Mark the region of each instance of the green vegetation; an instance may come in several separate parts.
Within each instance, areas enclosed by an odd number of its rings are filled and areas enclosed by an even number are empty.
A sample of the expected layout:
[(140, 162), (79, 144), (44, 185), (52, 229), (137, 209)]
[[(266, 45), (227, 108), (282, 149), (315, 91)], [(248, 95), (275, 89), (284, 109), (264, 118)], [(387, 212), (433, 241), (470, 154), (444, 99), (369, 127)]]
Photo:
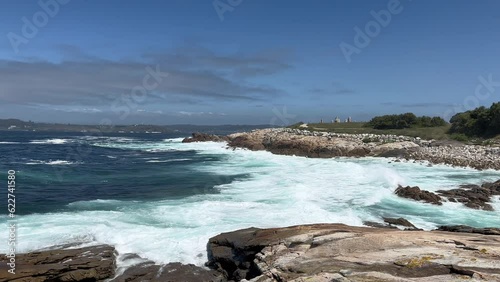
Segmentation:
[(461, 134), (459, 134), (455, 133), (450, 135), (450, 139), (452, 139), (456, 141), (465, 142), (469, 141), (469, 137), (465, 136), (467, 135)]
[[(321, 131), (352, 134), (383, 134), (400, 135), (414, 137), (419, 137), (423, 139), (450, 140), (473, 144), (490, 145), (500, 144), (500, 102), (492, 104), (491, 108), (480, 107), (473, 110), (457, 114), (451, 118), (450, 124), (440, 117), (434, 117), (424, 116), (418, 117), (412, 113), (408, 113), (396, 115), (387, 115), (375, 117), (368, 122), (338, 123), (309, 123), (306, 128), (300, 126), (302, 122), (289, 127), (293, 128), (305, 129), (313, 131)], [(362, 142), (373, 142), (368, 137)]]
[[(303, 122), (290, 126), (291, 128), (306, 129), (312, 131), (321, 131), (352, 134), (383, 134), (400, 135), (414, 137), (419, 137), (423, 139), (448, 140), (453, 140), (472, 144), (491, 145), (496, 145), (500, 144), (500, 102), (492, 104), (491, 108), (480, 107), (473, 110), (457, 114), (452, 117), (449, 124), (440, 117), (432, 117), (426, 116), (418, 117), (412, 113), (408, 113), (397, 115), (387, 115), (374, 117), (370, 122), (336, 123), (309, 123), (306, 128), (300, 126)], [(368, 137), (362, 142), (373, 142)]]
[(351, 123), (309, 123), (307, 128), (301, 128), (300, 125), (304, 123), (293, 124), (290, 128), (301, 129), (306, 129), (312, 131), (319, 131), (354, 134), (361, 134), (365, 133), (370, 134), (384, 134), (401, 135), (413, 137), (420, 137), (429, 140), (431, 139), (442, 140), (450, 139), (446, 132), (451, 128), (449, 124), (437, 127), (419, 127), (399, 129), (384, 129), (384, 130), (367, 127), (365, 122), (355, 122)]
[(452, 125), (449, 132), (452, 134), (461, 134), (470, 137), (476, 137), (489, 138), (500, 134), (500, 102), (496, 103), (493, 103), (490, 108), (480, 107), (470, 111), (459, 113), (452, 117), (450, 121)]
[(444, 126), (447, 124), (445, 120), (440, 117), (432, 117), (426, 116), (418, 117), (412, 113), (404, 113), (406, 114), (394, 115), (389, 115), (379, 116), (375, 117), (366, 124), (366, 126), (376, 129), (399, 129), (421, 127), (437, 127)]

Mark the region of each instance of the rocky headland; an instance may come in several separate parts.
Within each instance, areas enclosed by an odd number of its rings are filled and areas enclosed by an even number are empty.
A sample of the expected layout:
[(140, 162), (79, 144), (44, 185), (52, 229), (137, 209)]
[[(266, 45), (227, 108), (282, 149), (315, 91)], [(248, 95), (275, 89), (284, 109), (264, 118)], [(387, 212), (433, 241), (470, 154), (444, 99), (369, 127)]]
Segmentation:
[[(465, 226), (446, 226), (434, 231), (421, 231), (411, 227), (404, 231), (391, 226), (413, 224), (401, 219), (383, 219), (390, 224), (389, 228), (354, 227), (341, 224), (318, 224), (266, 229), (250, 228), (221, 234), (211, 238), (207, 244), (208, 260), (205, 267), (175, 263), (159, 265), (133, 254), (118, 254), (112, 246), (104, 245), (86, 247), (64, 246), (16, 256), (16, 274), (7, 273), (7, 258), (2, 254), (0, 281), (102, 281), (215, 282), (238, 281), (267, 282), (289, 282), (367, 281), (500, 281), (500, 229), (492, 228), (477, 229)], [(117, 268), (117, 257), (128, 268)]]
[(348, 134), (324, 132), (312, 132), (307, 130), (282, 128), (256, 130), (249, 132), (237, 133), (222, 137), (214, 135), (205, 135), (195, 134), (190, 138), (186, 138), (183, 142), (212, 141), (226, 141), (231, 148), (244, 148), (252, 150), (266, 150), (275, 154), (292, 155), (316, 158), (349, 157), (363, 157), (367, 156), (396, 158), (398, 162), (402, 160), (424, 161), (434, 164), (444, 164), (462, 167), (469, 167), (477, 169), (491, 169), (500, 170), (500, 147), (475, 145), (467, 145), (454, 141), (424, 140), (417, 137), (390, 135), (360, 134)]

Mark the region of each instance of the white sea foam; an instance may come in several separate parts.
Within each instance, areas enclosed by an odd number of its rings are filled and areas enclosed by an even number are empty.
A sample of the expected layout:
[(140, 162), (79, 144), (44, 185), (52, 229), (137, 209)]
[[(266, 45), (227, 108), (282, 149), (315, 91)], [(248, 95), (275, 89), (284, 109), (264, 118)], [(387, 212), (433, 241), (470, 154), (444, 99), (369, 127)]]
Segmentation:
[[(500, 226), (500, 200), (495, 198), (493, 205), (498, 210), (493, 212), (468, 209), (459, 203), (445, 203), (440, 207), (396, 197), (393, 193), (398, 184), (407, 185), (417, 185), (426, 190), (450, 189), (464, 183), (478, 183), (500, 179), (500, 172), (479, 171), (441, 166), (428, 167), (414, 163), (389, 163), (388, 159), (374, 158), (361, 158), (315, 159), (299, 157), (274, 155), (264, 151), (228, 150), (225, 143), (182, 143), (177, 139), (171, 142), (132, 144), (109, 144), (123, 149), (148, 150), (155, 148), (182, 150), (194, 150), (199, 154), (221, 155), (224, 160), (213, 164), (209, 162), (196, 167), (198, 171), (212, 173), (220, 193), (199, 194), (182, 199), (157, 201), (152, 202), (107, 200), (83, 201), (70, 204), (72, 212), (19, 216), (19, 251), (29, 251), (57, 244), (72, 242), (95, 242), (115, 245), (119, 253), (136, 253), (145, 258), (161, 263), (177, 261), (202, 265), (206, 260), (206, 244), (209, 238), (220, 233), (248, 227), (272, 227), (311, 223), (343, 223), (351, 225), (361, 225), (364, 220), (380, 221), (382, 216), (407, 218), (418, 227), (430, 229), (442, 224), (464, 224), (476, 226)], [(8, 237), (5, 217), (0, 225), (0, 237)], [(229, 183), (225, 175), (243, 175), (249, 176)], [(0, 244), (0, 253), (6, 251), (6, 246)], [(207, 186), (199, 189), (209, 189), (213, 187)]]
[(171, 138), (169, 139), (165, 139), (162, 141), (167, 142), (173, 142), (178, 143), (183, 142), (181, 141), (185, 138)]
[(161, 163), (174, 162), (187, 161), (191, 159), (171, 159), (163, 160), (154, 159), (146, 161), (148, 163)]
[(34, 140), (29, 142), (29, 143), (34, 144), (64, 144), (68, 142), (70, 140), (66, 139), (59, 139), (55, 138), (57, 139), (52, 139), (38, 140)]
[(25, 164), (30, 165), (69, 165), (80, 164), (83, 162), (74, 162), (63, 160), (51, 160), (47, 161), (39, 160), (31, 160)]

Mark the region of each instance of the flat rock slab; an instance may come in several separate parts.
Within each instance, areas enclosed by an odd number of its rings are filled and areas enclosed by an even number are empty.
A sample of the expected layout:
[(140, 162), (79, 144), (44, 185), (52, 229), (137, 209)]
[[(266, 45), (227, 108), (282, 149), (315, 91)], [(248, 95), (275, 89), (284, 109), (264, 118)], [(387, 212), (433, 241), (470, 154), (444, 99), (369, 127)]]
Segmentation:
[(81, 281), (138, 282), (142, 281), (157, 282), (222, 282), (227, 281), (220, 272), (189, 264), (173, 263), (162, 265), (158, 265), (151, 261), (146, 260), (134, 254), (126, 254), (126, 260), (135, 260), (139, 262), (131, 266), (121, 273), (116, 273), (116, 264), (117, 254), (113, 246), (106, 245), (98, 245), (89, 247), (79, 248), (64, 246), (56, 246), (50, 250), (39, 251), (16, 255), (16, 265), (15, 274), (9, 273), (5, 254), (1, 257), (0, 281), (33, 282), (49, 281), (53, 282), (64, 281)]
[(264, 229), (251, 228), (218, 235), (210, 239), (208, 247), (210, 265), (225, 273), (229, 279), (240, 281), (395, 281), (455, 281), (463, 279), (475, 279), (489, 281), (500, 281), (500, 236), (436, 231), (407, 231), (362, 227), (352, 227), (340, 224), (316, 224), (282, 228)]
[(8, 259), (5, 255), (1, 255), (0, 262), (0, 281), (30, 282), (55, 281), (103, 281), (108, 278), (113, 277), (115, 270), (115, 249), (107, 245), (94, 246), (81, 248), (58, 249), (20, 254), (15, 257), (15, 274), (9, 273)]

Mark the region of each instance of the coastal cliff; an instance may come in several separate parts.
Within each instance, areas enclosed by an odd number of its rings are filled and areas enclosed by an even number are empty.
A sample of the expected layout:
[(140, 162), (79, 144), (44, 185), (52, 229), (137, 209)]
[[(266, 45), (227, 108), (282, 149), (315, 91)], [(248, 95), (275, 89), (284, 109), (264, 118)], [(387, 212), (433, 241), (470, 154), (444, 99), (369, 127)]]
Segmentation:
[[(16, 274), (7, 273), (6, 268), (7, 259), (2, 255), (0, 281), (134, 281), (216, 282), (237, 281), (270, 282), (340, 281), (344, 282), (379, 281), (459, 281), (500, 281), (500, 229), (490, 228), (477, 229), (464, 226), (441, 227), (441, 231), (406, 231), (390, 228), (353, 227), (341, 224), (313, 224), (279, 228), (264, 229), (250, 228), (220, 234), (210, 239), (207, 245), (208, 259), (207, 265), (211, 269), (177, 263), (158, 265), (133, 254), (121, 254), (121, 262), (129, 267), (116, 269), (117, 254), (113, 247), (105, 245), (78, 248), (73, 246), (17, 255)], [(404, 222), (398, 219), (395, 223)]]

